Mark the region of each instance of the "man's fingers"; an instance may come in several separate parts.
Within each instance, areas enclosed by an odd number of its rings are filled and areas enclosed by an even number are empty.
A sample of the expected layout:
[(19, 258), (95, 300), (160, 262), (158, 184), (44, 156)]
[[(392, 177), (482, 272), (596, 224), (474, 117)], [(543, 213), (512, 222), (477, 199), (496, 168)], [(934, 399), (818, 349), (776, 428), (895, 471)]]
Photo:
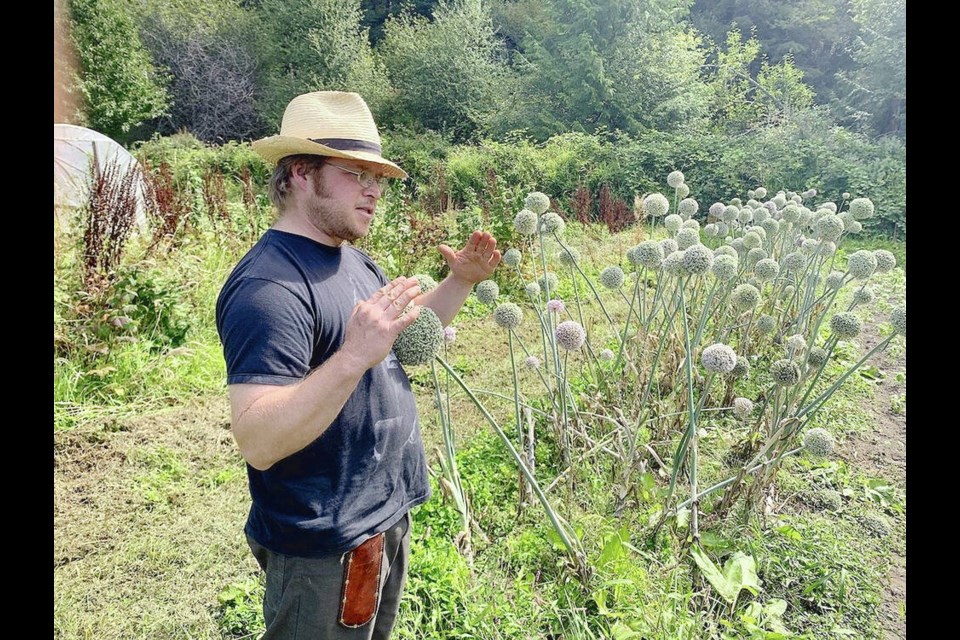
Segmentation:
[[(407, 307), (407, 305), (419, 295), (421, 291), (418, 284), (414, 284), (413, 286), (407, 289), (402, 293), (392, 302), (388, 308), (398, 315)], [(416, 283), (415, 278), (413, 283)]]
[(418, 284), (415, 279), (411, 279), (401, 276), (392, 281), (374, 293), (368, 301), (376, 305), (382, 310), (387, 308), (392, 302), (398, 298), (407, 287)]
[(488, 264), (493, 268), (497, 267), (501, 261), (502, 255), (499, 250), (493, 250), (493, 251)]
[(396, 319), (394, 326), (398, 334), (411, 325), (416, 320), (420, 313), (422, 306), (414, 304), (406, 314)]

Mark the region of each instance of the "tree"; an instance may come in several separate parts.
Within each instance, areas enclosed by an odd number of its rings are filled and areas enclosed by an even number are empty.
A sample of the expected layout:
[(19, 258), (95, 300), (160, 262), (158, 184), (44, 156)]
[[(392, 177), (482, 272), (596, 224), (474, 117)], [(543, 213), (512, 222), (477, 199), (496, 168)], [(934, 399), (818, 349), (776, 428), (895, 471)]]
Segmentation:
[(168, 107), (168, 96), (163, 78), (156, 71), (149, 54), (142, 43), (133, 20), (118, 0), (69, 0), (71, 34), (79, 67), (74, 77), (73, 86), (82, 98), (83, 104), (75, 118), (78, 123), (86, 125), (120, 141), (126, 141), (132, 128), (145, 121), (165, 113)]

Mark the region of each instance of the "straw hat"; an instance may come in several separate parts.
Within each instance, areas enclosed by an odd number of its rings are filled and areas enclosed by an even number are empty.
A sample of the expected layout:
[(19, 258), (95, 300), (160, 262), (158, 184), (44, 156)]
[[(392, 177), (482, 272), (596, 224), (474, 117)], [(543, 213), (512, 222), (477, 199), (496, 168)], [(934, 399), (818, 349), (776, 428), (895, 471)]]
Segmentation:
[(398, 166), (382, 157), (381, 142), (377, 128), (369, 108), (361, 96), (355, 93), (331, 91), (320, 91), (300, 95), (291, 100), (285, 110), (279, 134), (252, 142), (252, 148), (268, 161), (274, 163), (285, 156), (297, 154), (310, 154), (351, 159), (379, 165), (387, 177), (406, 178), (407, 174)]

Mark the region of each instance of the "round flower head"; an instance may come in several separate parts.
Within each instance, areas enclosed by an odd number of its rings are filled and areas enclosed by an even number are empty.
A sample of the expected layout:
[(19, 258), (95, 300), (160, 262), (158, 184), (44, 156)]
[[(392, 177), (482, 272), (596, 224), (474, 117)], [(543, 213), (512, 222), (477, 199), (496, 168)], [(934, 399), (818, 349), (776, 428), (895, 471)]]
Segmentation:
[(721, 343), (715, 343), (705, 348), (702, 353), (701, 357), (701, 361), (704, 367), (709, 371), (717, 373), (726, 374), (732, 372), (737, 362), (737, 355), (731, 347)]
[(765, 313), (759, 317), (756, 324), (757, 330), (760, 334), (765, 335), (772, 333), (776, 327), (776, 321), (774, 317)]
[(613, 351), (609, 349), (603, 349), (599, 354), (600, 360), (607, 362), (611, 362), (615, 359), (615, 355)]
[(750, 370), (749, 362), (745, 356), (739, 355), (737, 357), (737, 362), (733, 369), (728, 376), (733, 379), (739, 379), (748, 375)]
[(731, 199), (730, 204), (739, 208), (743, 206), (741, 199), (739, 197), (735, 197)]
[(509, 267), (517, 267), (520, 263), (522, 258), (522, 254), (517, 248), (509, 248), (502, 256), (502, 262)]
[[(755, 210), (761, 207), (761, 203), (755, 199), (751, 198), (746, 202), (746, 206), (747, 206)], [(748, 190), (748, 194), (750, 193)]]
[(871, 536), (878, 538), (885, 538), (889, 536), (891, 532), (891, 527), (887, 519), (881, 515), (874, 513), (869, 513), (859, 517), (859, 523), (864, 530), (868, 532)]
[(760, 209), (755, 210), (753, 216), (753, 220), (756, 224), (761, 225), (766, 221), (770, 219), (770, 212), (765, 208), (761, 207)]
[(539, 299), (541, 292), (541, 288), (539, 282), (531, 282), (526, 284), (524, 289), (527, 296), (531, 300), (535, 300)]
[(750, 200), (751, 199), (755, 198), (756, 192), (755, 194), (755, 190), (749, 188), (747, 192), (747, 196)]
[(802, 203), (803, 201), (802, 197), (798, 194), (799, 195), (795, 195), (790, 199), (793, 203), (798, 204)]
[(417, 274), (413, 276), (418, 282), (422, 294), (423, 293), (427, 293), (438, 286), (436, 281), (428, 274)]
[(768, 201), (763, 203), (763, 207), (767, 209), (770, 214), (774, 214), (778, 208), (774, 201)]
[(773, 204), (779, 209), (784, 207), (786, 205), (787, 199), (784, 194), (778, 194), (772, 199)]
[(739, 255), (734, 247), (730, 245), (721, 245), (714, 250), (714, 256), (717, 257), (721, 255), (727, 255), (738, 259)]
[(841, 196), (843, 200), (849, 200), (851, 196), (852, 195), (848, 192), (843, 192), (841, 195)]
[(859, 250), (848, 256), (847, 265), (847, 271), (857, 279), (865, 279), (870, 277), (876, 271), (877, 265), (877, 260), (873, 251), (865, 250)]
[(814, 368), (818, 368), (824, 365), (828, 358), (828, 354), (825, 349), (818, 347), (812, 347), (807, 354), (807, 363)]
[(549, 296), (556, 291), (559, 285), (559, 280), (557, 275), (552, 272), (547, 272), (543, 277), (539, 278), (537, 282), (541, 290), (548, 296)]
[(834, 449), (834, 441), (832, 436), (825, 429), (819, 428), (813, 428), (806, 431), (803, 437), (804, 448), (815, 457), (825, 457), (830, 455)]
[(690, 247), (684, 251), (684, 255), (683, 262), (685, 270), (694, 275), (699, 275), (707, 272), (713, 264), (713, 252), (707, 247), (701, 244), (697, 244)]
[(754, 190), (754, 194), (757, 199), (761, 199), (765, 198), (767, 194), (767, 190), (763, 187), (758, 187), (758, 188)]
[(685, 198), (689, 195), (690, 189), (688, 185), (685, 183), (677, 187), (675, 191), (676, 195), (680, 198)]
[(800, 334), (796, 334), (787, 339), (785, 346), (789, 358), (790, 357), (795, 356), (804, 352), (807, 347), (805, 337)]
[(762, 239), (759, 233), (754, 230), (751, 230), (744, 235), (743, 238), (744, 245), (747, 249), (751, 249), (755, 248), (760, 247), (762, 243)]
[(700, 223), (695, 219), (689, 219), (685, 220), (682, 226), (684, 228), (688, 228), (693, 229), (699, 231), (700, 229)]
[(478, 300), (484, 304), (491, 305), (495, 304), (499, 295), (499, 287), (495, 281), (491, 280), (485, 280), (477, 284), (475, 293)]
[(853, 302), (859, 305), (868, 304), (874, 300), (874, 293), (872, 289), (867, 287), (863, 287), (856, 290), (853, 295)]
[(562, 300), (556, 299), (551, 299), (547, 304), (547, 310), (552, 313), (557, 314), (563, 313), (565, 310), (565, 305)]
[(732, 205), (727, 205), (721, 215), (721, 220), (729, 224), (737, 220), (740, 212), (739, 208)]
[(654, 193), (647, 196), (644, 200), (644, 210), (649, 217), (661, 217), (667, 214), (669, 207), (669, 201), (665, 196), (659, 193)]
[(678, 244), (675, 239), (669, 238), (661, 240), (659, 244), (661, 248), (664, 258), (665, 258), (674, 252), (678, 250)]
[(852, 215), (849, 211), (845, 211), (839, 214), (838, 214), (844, 224), (845, 231), (849, 232), (853, 223), (856, 222)]
[(820, 205), (820, 208), (824, 208), (829, 209), (832, 213), (836, 213), (838, 209), (836, 204), (833, 202), (825, 202)]
[(736, 310), (740, 312), (744, 312), (754, 308), (760, 303), (760, 293), (757, 288), (749, 284), (739, 284), (733, 291), (731, 295), (731, 302)]
[(762, 289), (762, 284), (763, 284), (760, 280), (755, 277), (751, 277), (747, 280), (747, 284), (748, 284), (759, 290)]
[(848, 231), (851, 234), (858, 234), (863, 230), (863, 225), (858, 221), (854, 220), (849, 226)]
[(849, 210), (853, 215), (856, 220), (861, 220), (869, 218), (873, 216), (875, 212), (874, 204), (867, 198), (858, 198), (851, 201), (849, 206)]
[(786, 222), (793, 224), (797, 223), (799, 221), (801, 214), (799, 207), (794, 204), (788, 203), (782, 211), (782, 219)]
[[(786, 193), (785, 191), (785, 196), (787, 200), (791, 200), (797, 195), (796, 192), (791, 191), (787, 191)], [(784, 193), (783, 191), (779, 193)]]
[(814, 229), (815, 233), (819, 239), (829, 241), (836, 241), (844, 231), (844, 226), (840, 217), (834, 214), (828, 214), (820, 218), (816, 223)]
[(711, 238), (716, 237), (720, 234), (718, 234), (717, 225), (714, 223), (708, 223), (703, 230), (706, 235)]
[(521, 308), (517, 305), (510, 302), (499, 304), (494, 313), (494, 317), (495, 321), (499, 327), (510, 330), (516, 329), (521, 323), (523, 316)]
[(767, 253), (764, 249), (760, 248), (753, 248), (748, 251), (745, 260), (745, 262), (748, 266), (757, 264), (759, 262), (767, 258)]
[(817, 254), (824, 256), (831, 256), (836, 252), (837, 248), (835, 242), (822, 240), (817, 244)]
[(816, 189), (809, 189), (801, 194), (803, 198), (807, 199), (815, 197), (818, 193)]
[(676, 214), (669, 214), (664, 220), (664, 225), (670, 233), (676, 233), (681, 227), (683, 223), (683, 219), (680, 215)]
[(748, 207), (743, 207), (738, 213), (736, 220), (742, 224), (745, 225), (753, 221), (754, 217), (754, 211)]
[(681, 250), (672, 253), (666, 257), (663, 263), (663, 269), (666, 273), (679, 276), (685, 274), (684, 261), (685, 252)]
[(540, 217), (539, 226), (539, 230), (541, 234), (550, 234), (563, 235), (565, 228), (565, 223), (562, 217), (558, 214), (554, 212), (547, 212)]
[(838, 491), (829, 489), (824, 489), (816, 492), (809, 498), (816, 507), (830, 511), (837, 511), (842, 508), (842, 499), (841, 495)]
[(722, 202), (715, 202), (709, 207), (708, 212), (709, 216), (713, 218), (722, 218), (722, 216), (726, 207)]
[(797, 224), (802, 227), (809, 227), (813, 219), (813, 214), (809, 210), (801, 209), (800, 217)]
[(906, 310), (905, 306), (898, 306), (891, 311), (890, 322), (895, 333), (906, 336)]
[(454, 326), (448, 326), (444, 328), (444, 332), (443, 336), (444, 338), (444, 342), (448, 344), (452, 344), (456, 340), (456, 336), (457, 332)]
[(717, 279), (725, 282), (731, 280), (737, 276), (738, 268), (738, 261), (737, 257), (726, 254), (715, 254), (712, 265), (712, 272)]
[(548, 210), (550, 205), (550, 201), (548, 196), (541, 192), (535, 191), (528, 194), (525, 199), (525, 207), (538, 215), (542, 214)]
[(581, 253), (575, 247), (562, 247), (558, 255), (558, 260), (560, 264), (571, 268), (581, 260)]
[(825, 286), (829, 289), (834, 290), (838, 290), (842, 286), (844, 274), (838, 271), (833, 271), (825, 278)]
[(831, 319), (830, 324), (832, 332), (840, 339), (851, 339), (856, 337), (861, 332), (862, 324), (859, 318), (853, 312), (841, 312), (834, 315)]
[(769, 218), (761, 222), (761, 226), (766, 232), (768, 236), (775, 236), (779, 232), (780, 228), (780, 223), (777, 219)]
[(757, 234), (760, 238), (762, 243), (767, 240), (767, 233), (763, 226), (757, 225), (749, 227), (748, 232)]
[(583, 327), (578, 323), (570, 319), (559, 324), (555, 331), (555, 336), (557, 345), (567, 350), (571, 351), (579, 349), (583, 344), (586, 338), (586, 333)]
[(732, 248), (740, 254), (746, 252), (746, 248), (742, 237), (739, 237), (732, 240), (729, 245)]
[(420, 307), (420, 312), (416, 320), (400, 333), (393, 346), (393, 352), (402, 365), (417, 365), (426, 363), (433, 359), (440, 347), (444, 339), (444, 328), (437, 314), (428, 307)]
[(885, 273), (892, 270), (897, 264), (897, 257), (885, 249), (878, 249), (873, 252), (873, 257), (877, 259), (877, 273)]
[(696, 214), (699, 208), (699, 205), (695, 199), (691, 198), (685, 198), (678, 203), (678, 212), (685, 220)]
[(700, 237), (699, 230), (684, 227), (680, 229), (677, 233), (675, 237), (679, 249), (683, 250), (700, 243)]
[(682, 172), (676, 170), (669, 173), (667, 177), (667, 183), (670, 187), (675, 189), (684, 183), (684, 176)]
[(524, 360), (524, 366), (527, 370), (534, 371), (540, 368), (541, 363), (540, 359), (535, 356), (531, 355)]
[(726, 236), (729, 231), (729, 225), (723, 222), (719, 222), (717, 225), (717, 236)]
[(793, 296), (796, 290), (793, 285), (787, 285), (782, 289), (780, 296), (780, 300), (785, 301), (790, 300)]
[(779, 264), (774, 260), (770, 258), (765, 258), (758, 261), (754, 266), (754, 274), (762, 281), (770, 281), (776, 278), (780, 270)]
[(746, 419), (752, 413), (754, 406), (752, 401), (743, 397), (734, 398), (733, 409), (733, 414), (740, 419)]
[(793, 252), (786, 255), (781, 262), (784, 271), (797, 273), (803, 271), (806, 267), (808, 260), (801, 252)]
[(791, 386), (797, 384), (800, 378), (800, 371), (798, 365), (792, 361), (787, 359), (780, 359), (771, 364), (770, 373), (775, 383), (780, 386)]
[(600, 274), (599, 279), (601, 284), (608, 289), (618, 289), (623, 286), (625, 279), (624, 271), (618, 266), (607, 266)]
[(641, 265), (649, 269), (659, 269), (664, 259), (664, 249), (661, 244), (653, 240), (645, 240), (631, 250), (634, 252), (632, 257), (628, 253), (628, 258), (633, 265)]
[(538, 218), (537, 214), (528, 209), (522, 209), (516, 216), (514, 220), (514, 227), (517, 232), (522, 235), (531, 235), (535, 234), (537, 230)]

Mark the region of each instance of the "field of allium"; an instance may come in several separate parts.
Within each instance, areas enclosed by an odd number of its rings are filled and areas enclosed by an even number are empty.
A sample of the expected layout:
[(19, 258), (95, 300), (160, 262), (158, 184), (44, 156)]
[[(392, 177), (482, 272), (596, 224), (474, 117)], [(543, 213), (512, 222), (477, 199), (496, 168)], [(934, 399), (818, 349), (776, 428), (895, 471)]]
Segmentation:
[[(509, 219), (479, 221), (498, 230), (505, 259), (494, 280), (479, 284), (451, 329), (417, 321), (396, 347), (417, 392), (435, 497), (414, 512), (412, 564), (396, 634), (400, 638), (905, 638), (905, 600), (887, 587), (892, 560), (905, 558), (905, 468), (876, 462), (876, 451), (902, 461), (905, 423), (905, 246), (861, 237), (862, 222), (875, 212), (868, 194), (837, 194), (833, 200), (809, 190), (774, 192), (755, 185), (712, 205), (696, 202), (680, 171), (664, 177), (662, 192), (637, 199), (637, 223), (617, 234), (577, 222), (547, 194), (532, 191)], [(62, 237), (55, 256), (55, 638), (239, 638), (259, 635), (262, 584), (241, 532), (248, 505), (245, 470), (229, 431), (223, 364), (213, 323), (214, 297), (233, 264), (268, 223), (262, 195), (243, 192), (242, 200), (174, 205), (153, 212), (162, 233), (128, 240), (121, 221), (86, 216), (87, 237)], [(400, 198), (387, 201), (365, 248), (393, 275), (419, 275), (425, 288), (442, 276), (435, 256), (416, 261), (397, 237), (428, 241), (405, 221)], [(430, 233), (455, 237), (467, 224), (451, 210)]]

